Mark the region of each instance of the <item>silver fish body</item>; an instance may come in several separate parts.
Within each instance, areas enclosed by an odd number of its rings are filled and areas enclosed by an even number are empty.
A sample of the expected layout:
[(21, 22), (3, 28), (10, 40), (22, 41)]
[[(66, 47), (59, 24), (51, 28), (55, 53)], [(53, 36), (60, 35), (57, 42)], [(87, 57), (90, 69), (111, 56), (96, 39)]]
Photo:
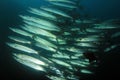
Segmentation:
[(29, 53), (36, 54), (38, 54), (38, 52), (26, 46), (24, 46), (20, 44), (13, 43), (9, 43), (7, 42), (6, 44), (11, 47), (15, 49)]
[(12, 30), (14, 32), (24, 36), (28, 36), (28, 37), (32, 38), (33, 35), (23, 30), (15, 28), (11, 28), (10, 26), (10, 30)]
[(20, 37), (14, 36), (8, 36), (8, 38), (17, 42), (29, 44), (31, 44), (31, 41), (28, 40)]

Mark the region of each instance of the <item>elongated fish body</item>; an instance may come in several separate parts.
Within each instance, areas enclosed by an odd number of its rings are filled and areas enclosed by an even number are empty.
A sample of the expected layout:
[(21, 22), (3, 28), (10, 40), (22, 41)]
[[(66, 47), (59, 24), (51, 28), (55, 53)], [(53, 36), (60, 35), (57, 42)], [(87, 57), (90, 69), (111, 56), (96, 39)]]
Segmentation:
[(53, 80), (57, 79), (55, 80), (67, 80), (65, 78), (61, 77), (51, 76), (46, 76), (50, 79)]
[(41, 25), (37, 23), (25, 20), (23, 20), (26, 24), (34, 27), (38, 27), (45, 30), (52, 31), (57, 31), (58, 32), (60, 30), (52, 28)]
[(29, 56), (24, 54), (13, 53), (13, 55), (17, 58), (22, 59), (22, 60), (31, 62), (39, 65), (48, 66), (48, 65), (39, 59), (38, 59), (34, 57)]
[(42, 10), (39, 9), (38, 11), (38, 9), (30, 8), (29, 12), (35, 14), (39, 16), (42, 16), (49, 19), (56, 20), (57, 20), (57, 17), (51, 14), (46, 11)]
[(98, 29), (108, 29), (106, 30), (111, 29), (118, 29), (119, 28), (120, 30), (120, 27), (118, 26), (108, 25), (110, 24), (106, 25), (108, 24), (104, 25), (106, 24), (93, 24), (96, 26), (93, 28)]
[(86, 65), (86, 66), (90, 64), (89, 61), (87, 61), (79, 59), (80, 60), (76, 59), (74, 60), (70, 60), (71, 62), (75, 62), (81, 64)]
[(73, 47), (66, 49), (72, 52), (75, 52), (77, 55), (77, 53), (81, 54), (85, 52), (85, 50), (83, 49), (77, 49)]
[(119, 46), (120, 46), (120, 44), (116, 44), (118, 45), (113, 45), (109, 47), (108, 46), (105, 50), (104, 48), (104, 52), (108, 52), (112, 50), (113, 49), (114, 49)]
[(99, 33), (102, 33), (104, 31), (100, 29), (91, 28), (87, 28), (86, 31), (87, 32)]
[(56, 8), (46, 7), (41, 7), (41, 9), (42, 9), (49, 12), (59, 15), (64, 16), (62, 17), (73, 18), (71, 17), (67, 14), (64, 12), (60, 10), (54, 9)]
[(56, 45), (44, 39), (37, 36), (33, 39), (36, 41), (47, 46), (52, 47), (56, 49), (58, 47)]
[(65, 3), (76, 4), (74, 1), (66, 0), (48, 0), (46, 1), (53, 2), (61, 2)]
[[(58, 54), (53, 54), (52, 57), (58, 59), (56, 58), (61, 59), (69, 59), (67, 60), (72, 59), (78, 59), (78, 57), (76, 56), (71, 56), (67, 54), (62, 53), (58, 51)], [(79, 57), (80, 57), (80, 56), (79, 55)]]
[(52, 59), (54, 58), (50, 59), (51, 60), (56, 63), (60, 65), (62, 65), (70, 68), (71, 69), (72, 69), (71, 65), (63, 61), (56, 59)]
[(47, 46), (44, 44), (37, 42), (36, 41), (35, 46), (36, 46), (44, 49), (49, 51), (56, 52), (56, 49), (53, 48), (49, 46)]
[(31, 38), (32, 38), (33, 35), (27, 32), (20, 29), (15, 28), (11, 28), (10, 26), (10, 30), (12, 30), (12, 31), (21, 35), (27, 36)]
[(66, 41), (62, 39), (56, 38), (58, 39), (52, 38), (50, 38), (48, 39), (56, 43), (61, 44), (66, 44)]
[(70, 59), (70, 56), (65, 54), (53, 54), (52, 57), (57, 58), (61, 58)]
[(46, 72), (46, 70), (42, 67), (39, 65), (29, 61), (25, 60), (24, 60), (21, 58), (22, 59), (14, 57), (14, 59), (20, 63), (25, 65), (36, 70)]
[(20, 37), (14, 36), (8, 36), (8, 38), (17, 42), (29, 44), (31, 44), (31, 41), (25, 39)]
[(19, 44), (13, 43), (6, 43), (7, 45), (15, 49), (29, 53), (38, 54), (38, 52), (30, 48)]
[(26, 16), (21, 16), (20, 14), (20, 18), (21, 17), (25, 20), (30, 21), (36, 23), (45, 27), (48, 27), (54, 30), (60, 31), (60, 28), (53, 23), (50, 22), (46, 20), (38, 18)]
[(86, 24), (90, 23), (94, 23), (94, 20), (90, 20), (84, 19), (86, 20), (82, 20), (78, 19), (80, 20), (75, 20), (75, 22), (79, 24), (82, 23), (86, 23)]
[(82, 67), (87, 67), (87, 65), (83, 64), (79, 61), (71, 61), (69, 62), (73, 65), (76, 65)]
[(51, 2), (52, 5), (59, 6), (64, 8), (68, 8), (72, 9), (77, 8), (75, 5), (62, 3), (56, 2)]
[(48, 31), (45, 30), (38, 27), (34, 27), (29, 25), (25, 25), (21, 27), (23, 29), (27, 31), (35, 34), (42, 35), (48, 37), (57, 39), (56, 38), (56, 36)]
[(75, 45), (79, 46), (83, 47), (81, 46), (86, 47), (96, 47), (94, 48), (98, 47), (91, 43), (75, 43)]
[(85, 69), (82, 69), (81, 71), (82, 73), (93, 74), (93, 72), (89, 70)]
[(79, 38), (81, 39), (76, 39), (76, 41), (85, 42), (90, 42), (99, 41), (101, 39), (97, 36), (87, 36), (89, 37)]

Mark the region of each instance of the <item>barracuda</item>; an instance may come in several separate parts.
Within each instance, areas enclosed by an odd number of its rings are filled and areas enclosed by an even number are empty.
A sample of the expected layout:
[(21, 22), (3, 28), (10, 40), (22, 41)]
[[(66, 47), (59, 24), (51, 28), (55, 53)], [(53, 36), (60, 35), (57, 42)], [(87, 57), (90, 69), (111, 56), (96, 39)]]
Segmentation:
[(57, 20), (57, 17), (53, 15), (48, 12), (38, 9), (30, 8), (29, 12), (33, 14), (37, 14), (36, 15), (44, 17), (49, 19), (56, 20)]
[(66, 54), (61, 54), (58, 52), (60, 54), (53, 54), (52, 57), (57, 58), (59, 58), (70, 59), (70, 56)]
[(65, 40), (57, 38), (58, 39), (52, 38), (50, 38), (48, 39), (56, 43), (61, 44), (67, 44)]
[(74, 45), (79, 46), (83, 47), (81, 46), (86, 47), (91, 47), (96, 48), (97, 46), (92, 43), (75, 43)]
[(76, 6), (71, 4), (70, 6), (70, 4), (66, 4), (57, 2), (49, 2), (53, 5), (58, 6), (65, 8), (71, 8), (69, 9), (78, 8)]
[(23, 29), (27, 31), (35, 34), (42, 35), (48, 37), (57, 39), (56, 38), (56, 36), (48, 31), (42, 29), (38, 27), (34, 27), (29, 25), (25, 25), (21, 27)]
[(60, 31), (60, 30), (49, 27), (44, 26), (40, 24), (37, 24), (37, 23), (25, 20), (23, 20), (25, 24), (26, 23), (28, 25), (35, 27), (40, 27), (38, 28), (44, 29), (50, 31), (58, 31), (56, 32)]
[(76, 39), (76, 41), (85, 42), (91, 42), (96, 41), (100, 41), (100, 40), (99, 36), (89, 36), (87, 37)]
[(44, 39), (37, 36), (33, 39), (36, 41), (46, 46), (52, 47), (56, 49), (57, 49), (57, 46), (50, 42)]
[(34, 17), (26, 16), (19, 15), (21, 16), (19, 17), (21, 17), (25, 20), (29, 21), (42, 25), (42, 26), (52, 28), (53, 30), (57, 30), (60, 31), (60, 28), (53, 23), (49, 21), (42, 19)]
[(31, 41), (28, 40), (20, 37), (14, 36), (8, 36), (8, 38), (17, 42), (29, 44), (31, 44)]
[(76, 61), (70, 61), (71, 64), (74, 65), (82, 67), (86, 67), (88, 66), (80, 62)]
[(13, 58), (20, 63), (25, 65), (36, 70), (46, 72), (46, 70), (42, 67), (39, 65), (32, 62), (21, 59), (14, 57)]
[(9, 27), (11, 28), (9, 29), (16, 33), (26, 36), (30, 37), (31, 39), (33, 35), (29, 33), (28, 33), (25, 31), (20, 29), (14, 28)]
[(68, 50), (77, 54), (77, 53), (80, 54), (84, 53), (85, 51), (85, 49), (79, 49), (73, 47), (65, 49)]
[(73, 4), (77, 4), (72, 0), (73, 1), (67, 0), (48, 0), (46, 1), (53, 2), (61, 2)]
[(64, 16), (62, 17), (73, 18), (64, 12), (60, 10), (54, 8), (48, 7), (41, 7), (41, 9), (42, 9), (49, 12), (59, 15)]
[(39, 59), (38, 59), (34, 57), (29, 56), (24, 54), (17, 53), (13, 53), (13, 55), (17, 58), (22, 59), (22, 60), (31, 62), (39, 65), (47, 66), (49, 65), (45, 63)]
[(108, 30), (113, 29), (118, 29), (119, 28), (120, 30), (120, 27), (119, 26), (115, 26), (107, 24), (93, 24), (96, 26), (93, 28), (98, 29), (102, 29), (100, 30), (104, 29)]
[(53, 54), (52, 57), (58, 59), (78, 59), (78, 57), (74, 56), (72, 56), (65, 54), (62, 53), (61, 55), (59, 51), (58, 54)]
[(54, 61), (53, 62), (63, 66), (69, 67), (67, 68), (72, 69), (71, 65), (61, 60), (51, 58), (50, 60)]
[(42, 48), (49, 51), (56, 52), (56, 49), (55, 49), (51, 47), (47, 46), (44, 44), (38, 42), (34, 44), (36, 45), (35, 46)]
[(91, 32), (96, 33), (102, 33), (104, 31), (100, 29), (90, 28), (86, 28), (86, 32), (90, 32), (93, 33)]
[(89, 74), (93, 74), (93, 72), (89, 70), (83, 69), (80, 71), (83, 73)]
[(38, 54), (38, 52), (28, 47), (24, 46), (20, 44), (12, 43), (6, 43), (7, 45), (15, 49), (29, 53), (36, 54)]

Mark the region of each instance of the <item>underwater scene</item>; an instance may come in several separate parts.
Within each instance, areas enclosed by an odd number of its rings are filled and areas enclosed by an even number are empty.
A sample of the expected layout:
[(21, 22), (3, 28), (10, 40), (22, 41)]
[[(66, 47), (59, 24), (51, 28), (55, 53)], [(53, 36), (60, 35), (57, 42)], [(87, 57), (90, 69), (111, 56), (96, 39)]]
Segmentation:
[(119, 80), (120, 60), (120, 4), (120, 0), (1, 0), (0, 3), (0, 54), (1, 52), (0, 61), (0, 74), (1, 72), (0, 79), (3, 80), (104, 80), (109, 78), (113, 80)]

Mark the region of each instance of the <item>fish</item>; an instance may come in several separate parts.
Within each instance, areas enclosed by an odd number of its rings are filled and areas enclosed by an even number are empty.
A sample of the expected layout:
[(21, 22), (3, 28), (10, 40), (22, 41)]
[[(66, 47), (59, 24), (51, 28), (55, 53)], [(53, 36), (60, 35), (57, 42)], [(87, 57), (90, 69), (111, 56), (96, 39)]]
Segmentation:
[(44, 17), (48, 19), (50, 19), (56, 21), (57, 19), (58, 18), (54, 15), (49, 13), (49, 12), (39, 9), (29, 8), (31, 9), (27, 12), (29, 12), (36, 15)]
[(112, 45), (104, 49), (104, 52), (108, 52), (114, 49), (119, 46), (120, 46), (120, 44), (116, 44), (118, 45)]
[(86, 28), (85, 32), (86, 31), (87, 32), (96, 33), (100, 33), (104, 32), (104, 31), (100, 29), (90, 28)]
[(53, 2), (59, 2), (66, 3), (75, 4), (73, 5), (77, 4), (72, 0), (73, 1), (67, 0), (48, 0), (46, 1)]
[(75, 20), (75, 23), (79, 24), (84, 23), (86, 24), (91, 23), (95, 23), (95, 20), (89, 19), (91, 20), (87, 19), (83, 19), (85, 20), (77, 19), (79, 20)]
[(55, 58), (59, 58), (70, 59), (70, 56), (66, 54), (60, 53), (62, 52), (57, 52), (60, 54), (53, 54), (52, 57)]
[(50, 2), (51, 4), (59, 7), (67, 8), (68, 10), (68, 8), (71, 9), (77, 8), (75, 5), (62, 3), (58, 2)]
[(70, 31), (80, 31), (80, 28), (76, 28), (78, 27), (75, 28), (71, 28)]
[(64, 12), (60, 10), (50, 7), (41, 7), (41, 9), (42, 9), (49, 12), (59, 15), (63, 17), (72, 19), (73, 18)]
[(56, 52), (58, 50), (56, 49), (55, 49), (49, 46), (47, 46), (44, 44), (38, 42), (37, 41), (34, 45), (41, 48), (46, 50), (49, 51)]
[(16, 33), (20, 34), (21, 35), (26, 36), (32, 38), (33, 35), (23, 30), (16, 28), (14, 28), (10, 27), (9, 29)]
[(21, 27), (21, 28), (27, 31), (38, 35), (42, 35), (48, 37), (57, 39), (55, 38), (57, 38), (56, 35), (53, 34), (48, 31), (45, 30), (38, 27), (34, 27), (29, 25), (24, 24), (26, 25), (22, 26)]
[[(46, 27), (51, 29), (55, 31), (60, 31), (60, 28), (56, 25), (53, 23), (49, 21), (40, 18), (36, 18), (37, 17), (23, 16), (23, 15), (20, 15), (21, 18), (23, 18), (25, 20), (30, 22), (33, 22), (33, 23), (39, 24), (39, 27), (43, 28)], [(41, 27), (41, 26), (43, 26), (43, 27)], [(40, 25), (42, 25), (40, 26)]]
[(31, 41), (28, 40), (17, 36), (8, 36), (8, 38), (17, 42), (29, 44), (31, 44)]
[(50, 42), (49, 41), (37, 36), (33, 39), (38, 42), (39, 42), (39, 43), (49, 47), (53, 47), (53, 48), (57, 49), (57, 46), (54, 44)]
[(39, 54), (38, 53), (35, 49), (34, 51), (33, 49), (23, 45), (14, 43), (8, 42), (6, 44), (11, 47), (15, 49), (29, 53), (35, 54)]
[(63, 35), (67, 35), (68, 36), (72, 34), (68, 32), (64, 32)]
[(48, 66), (49, 65), (39, 59), (35, 58), (36, 57), (29, 56), (25, 54), (19, 53), (13, 53), (13, 55), (17, 58), (21, 59), (25, 61), (27, 61), (40, 65), (44, 66)]
[(67, 44), (66, 41), (66, 40), (58, 38), (54, 39), (56, 38), (48, 38), (49, 40), (59, 44)]
[(52, 28), (41, 25), (36, 23), (25, 20), (23, 20), (24, 23), (31, 26), (36, 27), (38, 27), (45, 30), (50, 31), (57, 31), (58, 32), (60, 30)]
[(100, 37), (97, 35), (91, 35), (93, 36), (89, 36), (81, 38), (76, 39), (76, 42), (80, 42), (78, 41), (83, 42), (89, 42), (100, 41)]
[(79, 54), (81, 53), (77, 54), (77, 53), (73, 55), (76, 57), (83, 57), (83, 54)]
[(74, 45), (84, 47), (94, 47), (92, 48), (96, 47), (94, 48), (98, 47), (92, 43), (85, 43), (81, 42), (83, 43), (74, 43)]
[(74, 66), (86, 67), (88, 66), (84, 64), (79, 61), (70, 61), (70, 64)]
[(71, 56), (67, 54), (63, 53), (59, 51), (57, 53), (59, 54), (53, 54), (52, 57), (58, 59), (62, 59), (60, 60), (65, 59), (78, 59), (78, 57), (73, 55)]
[(46, 70), (41, 66), (32, 62), (25, 60), (22, 58), (18, 58), (14, 56), (13, 58), (20, 63), (24, 65), (34, 69), (40, 71), (46, 72)]
[(52, 80), (67, 80), (63, 77), (51, 76), (47, 75), (48, 78)]
[(119, 26), (115, 26), (107, 24), (93, 24), (95, 25), (94, 28), (97, 29), (102, 29), (100, 30), (104, 29), (102, 30), (106, 29), (105, 30), (118, 29), (120, 28)]
[(64, 61), (52, 58), (50, 58), (51, 62), (52, 60), (53, 62), (58, 64), (69, 68), (70, 69), (72, 69), (72, 66)]
[(93, 72), (89, 70), (85, 69), (83, 69), (82, 68), (81, 73), (89, 74), (93, 74)]
[(84, 53), (85, 50), (83, 49), (78, 49), (74, 47), (69, 47), (71, 48), (66, 48), (66, 50), (73, 52), (77, 54), (78, 53), (79, 54)]

